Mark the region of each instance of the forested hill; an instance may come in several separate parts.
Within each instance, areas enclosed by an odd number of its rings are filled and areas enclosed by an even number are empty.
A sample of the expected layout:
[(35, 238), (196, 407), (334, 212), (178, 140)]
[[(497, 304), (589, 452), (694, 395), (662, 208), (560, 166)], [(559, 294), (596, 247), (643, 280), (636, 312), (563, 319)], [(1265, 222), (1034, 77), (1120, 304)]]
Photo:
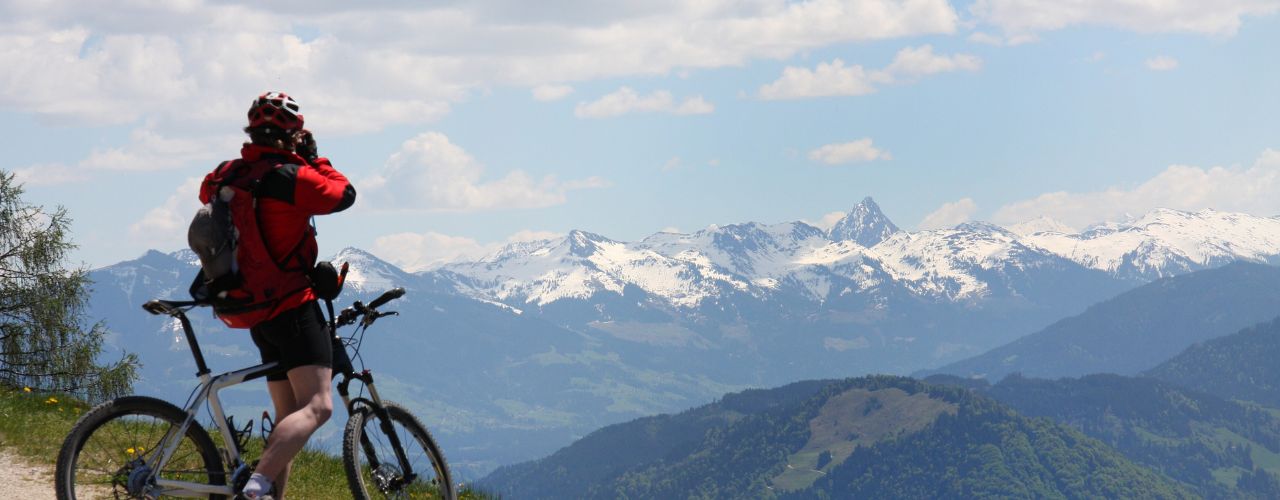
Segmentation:
[(985, 390), (986, 394), (1027, 416), (1043, 416), (1081, 431), (1108, 444), (1135, 462), (1152, 468), (1189, 485), (1205, 498), (1280, 498), (1280, 482), (1276, 478), (1280, 470), (1280, 418), (1265, 409), (1174, 386), (1160, 380), (1104, 374), (1073, 379), (1043, 380), (1011, 376)]
[(1133, 463), (1100, 442), (1050, 420), (1026, 418), (985, 396), (960, 388), (929, 385), (912, 379), (881, 376), (823, 382), (804, 382), (770, 390), (757, 390), (728, 395), (718, 402), (674, 415), (652, 417), (607, 427), (542, 460), (501, 468), (480, 482), (480, 486), (509, 498), (670, 498), (675, 497), (740, 498), (749, 497), (966, 498), (990, 496), (1055, 498), (1102, 497), (1193, 498), (1191, 491), (1164, 476)]
[[(1191, 346), (1177, 356), (1148, 371), (1146, 375), (1181, 386), (1235, 400), (1250, 401), (1273, 408), (1280, 408), (1280, 318), (1242, 330), (1236, 333)], [(1280, 314), (1280, 306), (1274, 311)]]

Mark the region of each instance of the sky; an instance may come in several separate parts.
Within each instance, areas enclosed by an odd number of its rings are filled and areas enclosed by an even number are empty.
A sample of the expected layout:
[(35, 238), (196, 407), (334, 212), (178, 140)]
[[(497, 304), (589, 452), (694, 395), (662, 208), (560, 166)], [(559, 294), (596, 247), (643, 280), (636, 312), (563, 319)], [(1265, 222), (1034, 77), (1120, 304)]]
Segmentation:
[(577, 228), (627, 242), (661, 231), (693, 232), (716, 224), (803, 221), (826, 227), (868, 195), (900, 226), (912, 230), (943, 228), (974, 219), (1008, 225), (1046, 216), (1077, 230), (1162, 208), (1280, 214), (1280, 0), (1070, 0), (806, 0), (568, 0), (390, 1), (386, 2), (201, 0), (93, 2), (0, 2), (0, 129), (5, 145), (0, 169), (17, 174), (31, 203), (65, 207), (74, 220), (75, 259), (92, 268), (184, 246), (198, 180), (221, 161), (238, 156), (249, 103), (265, 90), (285, 91), (297, 99), (323, 154), (351, 179), (360, 195), (350, 211), (316, 218), (322, 255), (353, 245), (413, 270), (480, 256), (508, 242), (553, 237)]

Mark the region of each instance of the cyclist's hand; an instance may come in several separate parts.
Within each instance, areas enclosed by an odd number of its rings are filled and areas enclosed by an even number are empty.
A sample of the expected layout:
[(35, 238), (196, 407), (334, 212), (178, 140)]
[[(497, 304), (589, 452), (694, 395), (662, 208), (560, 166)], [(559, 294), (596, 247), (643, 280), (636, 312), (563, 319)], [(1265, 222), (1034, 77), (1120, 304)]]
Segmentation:
[(298, 134), (296, 149), (297, 154), (309, 162), (314, 162), (318, 157), (318, 151), (316, 142), (313, 135), (309, 130), (304, 129)]
[(349, 307), (344, 309), (340, 312), (337, 320), (337, 324), (342, 325), (350, 324), (354, 321), (358, 314), (353, 308)]

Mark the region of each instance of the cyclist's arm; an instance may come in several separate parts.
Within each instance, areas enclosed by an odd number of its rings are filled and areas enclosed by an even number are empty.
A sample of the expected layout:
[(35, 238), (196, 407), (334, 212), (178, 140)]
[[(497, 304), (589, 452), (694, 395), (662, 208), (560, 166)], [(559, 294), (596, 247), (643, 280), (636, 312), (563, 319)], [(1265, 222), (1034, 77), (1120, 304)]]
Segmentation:
[(215, 172), (211, 172), (206, 175), (199, 189), (199, 199), (202, 204), (209, 204), (213, 197), (214, 185), (212, 179)]
[(321, 215), (343, 211), (351, 206), (355, 201), (356, 191), (345, 176), (332, 167), (328, 159), (321, 157), (311, 162), (310, 167), (298, 168), (295, 185), (294, 200), (295, 206), (313, 215)]

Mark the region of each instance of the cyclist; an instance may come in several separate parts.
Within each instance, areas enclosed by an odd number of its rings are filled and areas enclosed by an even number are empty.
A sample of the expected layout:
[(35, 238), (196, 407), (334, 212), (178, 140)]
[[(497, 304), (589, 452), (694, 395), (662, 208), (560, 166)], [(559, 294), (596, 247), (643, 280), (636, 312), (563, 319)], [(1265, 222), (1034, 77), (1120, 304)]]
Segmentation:
[[(296, 101), (283, 92), (267, 92), (256, 98), (248, 112), (249, 125), (243, 129), (251, 139), (242, 146), (241, 159), (245, 162), (272, 162), (276, 167), (261, 179), (256, 190), (258, 223), (269, 254), (278, 263), (299, 262), (298, 272), (305, 272), (315, 266), (318, 250), (314, 229), (310, 222), (313, 216), (343, 211), (354, 203), (356, 192), (345, 176), (332, 167), (328, 159), (317, 156), (316, 143), (310, 132), (303, 128), (304, 118)], [(332, 410), (331, 388), (332, 352), (327, 326), (313, 290), (306, 288), (280, 300), (266, 320), (251, 328), (251, 336), (264, 362), (279, 362), (284, 371), (268, 376), (267, 385), (275, 409), (276, 423), (269, 442), (255, 470), (240, 496), (247, 499), (282, 498), (293, 459), (313, 433), (330, 417)], [(205, 181), (200, 192), (201, 203), (208, 203), (217, 187)]]

